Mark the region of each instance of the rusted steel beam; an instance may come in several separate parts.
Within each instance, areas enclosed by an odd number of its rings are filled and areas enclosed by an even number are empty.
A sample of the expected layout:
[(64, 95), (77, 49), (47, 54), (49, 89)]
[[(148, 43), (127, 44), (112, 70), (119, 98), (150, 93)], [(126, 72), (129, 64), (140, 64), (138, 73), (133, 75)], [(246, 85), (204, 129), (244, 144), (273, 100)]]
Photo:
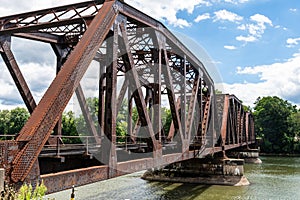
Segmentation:
[(89, 65), (110, 29), (116, 17), (116, 12), (113, 6), (115, 2), (105, 2), (85, 33), (77, 45), (68, 58), (59, 74), (55, 78), (29, 119), (21, 131), (17, 141), (26, 143), (24, 146), (15, 158), (13, 162), (14, 167), (11, 173), (11, 179), (15, 182), (22, 181), (26, 178), (44, 145), (48, 139), (54, 127), (78, 85)]
[(160, 142), (161, 142), (162, 137), (161, 110), (161, 75), (162, 61), (161, 48), (159, 51), (159, 61), (158, 65), (156, 64), (157, 69), (155, 69), (154, 76), (154, 83), (155, 83), (153, 91), (154, 93), (154, 97), (153, 101), (154, 107), (154, 116), (153, 118), (154, 132), (157, 136)]
[[(167, 139), (168, 141), (172, 141), (175, 133), (175, 129), (173, 119), (170, 126), (170, 128)], [(175, 104), (176, 110), (178, 110), (180, 109), (180, 97), (179, 97), (176, 102), (176, 106)]]
[(237, 106), (237, 128), (236, 126), (237, 134), (237, 143), (241, 143), (241, 120), (242, 122), (241, 118), (241, 114), (242, 106), (243, 105), (239, 104)]
[(211, 107), (212, 97), (212, 91), (211, 94), (207, 96), (203, 112), (203, 118), (201, 124), (201, 135), (204, 139), (206, 137), (209, 124), (210, 115), (212, 111)]
[(189, 110), (188, 108), (187, 125), (187, 131), (188, 139), (190, 142), (191, 137), (192, 125), (194, 120), (194, 116), (196, 107), (197, 100), (199, 88), (199, 83), (200, 79), (198, 73), (195, 78), (193, 87), (192, 92), (190, 99)]
[(127, 139), (126, 137), (126, 142), (131, 142), (135, 143), (135, 138), (132, 134), (132, 129), (133, 125), (132, 120), (133, 110), (133, 106), (132, 104), (133, 100), (132, 100), (130, 88), (128, 88), (128, 98), (127, 96), (128, 102), (128, 108), (127, 125), (127, 134), (126, 136), (130, 137)]
[(229, 116), (230, 123), (230, 127), (229, 132), (231, 136), (232, 142), (232, 144), (235, 144), (235, 118), (236, 117), (235, 114), (235, 104), (234, 99), (230, 99), (231, 102), (230, 107), (230, 116), (229, 114), (230, 118)]
[[(65, 61), (71, 50), (71, 49), (67, 47), (63, 47), (62, 45), (58, 45), (54, 43), (51, 43), (51, 46), (57, 58), (56, 65), (56, 74), (58, 74)], [(56, 144), (57, 156), (59, 156), (60, 152), (60, 145), (62, 133), (62, 114), (54, 128), (54, 134), (58, 136), (56, 139), (55, 144)], [(48, 140), (48, 143), (53, 143), (53, 142), (50, 137)]]
[(120, 91), (118, 96), (117, 103), (117, 111), (119, 111), (122, 105), (122, 103), (124, 99), (125, 94), (128, 88), (129, 91), (128, 84), (129, 86), (129, 82), (126, 78), (125, 76), (125, 79)]
[[(108, 165), (101, 166), (96, 166), (80, 169), (71, 170), (62, 172), (41, 175), (41, 179), (45, 182), (44, 183), (47, 187), (47, 192), (52, 193), (71, 188), (73, 184), (74, 185), (79, 186), (100, 181), (105, 180), (109, 178), (107, 173), (108, 169)], [(156, 167), (154, 158), (144, 158), (142, 159), (138, 159), (130, 161), (123, 162), (119, 162), (117, 166), (118, 171), (117, 172), (117, 176), (119, 176), (151, 168)], [(175, 154), (162, 155), (162, 163), (165, 165), (176, 162), (182, 160), (181, 153), (173, 153)], [(193, 158), (193, 153), (191, 150), (188, 155), (187, 159)]]
[(75, 91), (77, 97), (82, 113), (87, 125), (88, 132), (92, 134), (94, 137), (97, 144), (101, 144), (101, 139), (98, 134), (91, 115), (88, 107), (82, 88), (80, 84)]
[(253, 136), (252, 141), (256, 142), (255, 131), (254, 122), (253, 115), (251, 115), (251, 119), (250, 124), (251, 124), (251, 128), (252, 138)]
[(241, 118), (241, 143), (244, 142), (245, 142), (245, 113), (242, 109)]
[(153, 143), (153, 150), (156, 151), (160, 148), (156, 140), (154, 133), (153, 126), (150, 120), (150, 118), (146, 110), (146, 104), (144, 100), (141, 88), (141, 85), (138, 78), (138, 74), (134, 65), (134, 61), (130, 50), (129, 41), (127, 35), (126, 29), (124, 23), (121, 23), (120, 26), (125, 47), (126, 51), (126, 57), (128, 57), (124, 59), (128, 59), (125, 65), (126, 71), (132, 76), (129, 80), (131, 85), (135, 90), (134, 92), (133, 90), (133, 97), (137, 106), (138, 111), (142, 126), (147, 127), (148, 131)]
[(107, 49), (108, 55), (107, 53), (108, 64), (106, 68), (106, 84), (105, 107), (105, 113), (104, 134), (106, 135), (107, 139), (103, 141), (102, 149), (103, 161), (109, 165), (108, 177), (112, 177), (116, 176), (117, 164), (116, 141), (116, 134), (117, 112), (117, 68), (118, 48), (119, 44), (118, 43), (119, 22), (118, 21), (113, 24), (113, 32), (107, 40)]
[(187, 60), (186, 55), (184, 55), (182, 60), (181, 61), (181, 68), (180, 70), (182, 75), (180, 78), (180, 83), (181, 107), (180, 111), (181, 121), (181, 125), (184, 139), (187, 139), (187, 135), (186, 110), (187, 101), (186, 94), (187, 86), (186, 88), (187, 80), (186, 82), (187, 70)]
[[(99, 95), (98, 112), (98, 122), (100, 126), (100, 129), (104, 131), (104, 127), (105, 113), (105, 88), (104, 83), (106, 78), (106, 74), (105, 71), (103, 71), (105, 68), (104, 62), (101, 62), (100, 64), (100, 68), (99, 89)], [(103, 63), (103, 68), (102, 66)]]
[[(160, 142), (162, 141), (162, 132), (161, 105), (161, 88), (162, 82), (161, 77), (162, 71), (162, 67), (166, 67), (167, 66), (162, 66), (162, 48), (158, 48), (160, 50), (152, 52), (159, 55), (153, 55), (153, 57), (159, 58), (154, 60), (154, 84), (153, 92), (154, 98), (153, 97), (154, 111), (153, 122), (154, 128), (155, 134), (156, 134)], [(156, 32), (156, 35), (152, 34), (153, 36), (153, 43), (158, 43), (159, 45), (157, 46), (161, 47), (163, 46), (162, 42), (166, 42), (161, 37), (160, 33)]]
[(24, 102), (29, 112), (32, 113), (36, 106), (36, 103), (26, 82), (18, 65), (10, 48), (9, 42), (7, 40), (5, 41), (0, 41), (1, 48), (0, 52), (3, 59), (15, 83)]
[(228, 120), (229, 104), (229, 97), (228, 95), (224, 95), (224, 103), (223, 112), (221, 128), (222, 145), (223, 146), (224, 146), (226, 142), (227, 130)]
[(54, 173), (49, 174), (41, 175), (41, 178), (47, 188), (47, 193), (52, 193), (68, 189), (72, 187), (74, 185), (79, 186), (84, 185), (95, 182), (108, 179), (107, 173), (108, 169), (108, 168), (107, 164), (103, 166), (97, 166), (86, 168)]
[(246, 113), (246, 118), (245, 116), (246, 120), (245, 118), (246, 122), (246, 141), (248, 147), (250, 141), (249, 140), (249, 117), (250, 113)]
[(57, 43), (62, 43), (64, 42), (64, 38), (61, 36), (56, 35), (48, 33), (42, 33), (39, 32), (35, 33), (16, 33), (12, 35), (21, 38), (32, 40), (48, 43), (59, 44)]
[[(55, 22), (51, 22), (33, 25), (34, 26), (25, 26), (21, 28), (19, 27), (15, 27), (9, 28), (2, 30), (0, 30), (0, 34), (9, 34), (24, 33), (28, 32), (41, 30), (48, 29), (55, 27), (59, 27), (64, 26), (76, 24), (85, 24), (83, 23), (87, 20), (92, 20), (94, 16), (88, 16), (88, 17), (72, 19), (62, 20)], [(53, 32), (51, 31), (45, 31), (48, 32)], [(60, 31), (59, 31), (60, 33), (62, 32)]]
[[(83, 19), (90, 20), (90, 18), (96, 15), (98, 11), (98, 5), (103, 4), (104, 0), (102, 1), (91, 1), (53, 8), (30, 12), (25, 13), (3, 17), (0, 18), (0, 33), (4, 34), (20, 32), (24, 32), (30, 30), (37, 30), (41, 28), (52, 27), (46, 24), (53, 24), (57, 23), (57, 26), (63, 26), (68, 24), (79, 23), (84, 23)], [(85, 15), (82, 14), (88, 9), (93, 7), (96, 9)]]
[(162, 68), (162, 73), (164, 76), (165, 83), (167, 87), (167, 91), (169, 103), (172, 115), (173, 125), (174, 123), (175, 132), (179, 133), (180, 134), (180, 138), (183, 143), (184, 139), (181, 123), (178, 110), (175, 103), (176, 100), (175, 99), (174, 88), (172, 78), (169, 67), (169, 62), (165, 45), (161, 48), (163, 48), (163, 53), (164, 57), (163, 64), (165, 64), (165, 67)]

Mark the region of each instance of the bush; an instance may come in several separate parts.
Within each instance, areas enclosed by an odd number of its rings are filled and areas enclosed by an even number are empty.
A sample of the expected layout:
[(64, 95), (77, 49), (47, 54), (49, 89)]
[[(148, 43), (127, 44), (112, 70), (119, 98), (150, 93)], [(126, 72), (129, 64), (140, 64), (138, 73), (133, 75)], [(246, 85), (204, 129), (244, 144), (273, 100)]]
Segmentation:
[(13, 187), (10, 187), (6, 185), (4, 192), (1, 193), (1, 195), (0, 200), (42, 200), (46, 193), (47, 189), (42, 180), (41, 184), (37, 184), (36, 188), (33, 191), (33, 188), (31, 184), (28, 185), (25, 183), (22, 185), (18, 192), (15, 191)]

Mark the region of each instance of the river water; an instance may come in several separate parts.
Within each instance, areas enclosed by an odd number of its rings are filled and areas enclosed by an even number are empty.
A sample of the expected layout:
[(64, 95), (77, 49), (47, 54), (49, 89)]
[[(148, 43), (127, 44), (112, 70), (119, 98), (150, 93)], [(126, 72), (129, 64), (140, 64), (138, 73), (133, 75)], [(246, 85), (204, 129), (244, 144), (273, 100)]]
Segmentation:
[[(136, 199), (141, 200), (150, 200), (155, 199), (168, 200), (183, 199), (190, 200), (194, 199), (198, 200), (203, 199), (208, 200), (231, 199), (229, 200), (249, 199), (266, 200), (264, 199), (277, 200), (288, 200), (286, 199), (296, 200), (300, 199), (300, 158), (292, 157), (261, 157), (263, 164), (245, 164), (245, 174), (251, 184), (248, 186), (241, 186), (237, 187), (231, 186), (221, 186), (215, 185), (211, 186), (195, 184), (169, 183), (163, 182), (151, 182), (143, 180), (139, 177), (144, 173), (141, 172), (136, 173), (76, 188), (75, 197), (76, 200), (98, 200), (102, 199), (121, 200), (132, 200)], [(60, 192), (46, 196), (58, 200), (70, 199), (71, 190)]]

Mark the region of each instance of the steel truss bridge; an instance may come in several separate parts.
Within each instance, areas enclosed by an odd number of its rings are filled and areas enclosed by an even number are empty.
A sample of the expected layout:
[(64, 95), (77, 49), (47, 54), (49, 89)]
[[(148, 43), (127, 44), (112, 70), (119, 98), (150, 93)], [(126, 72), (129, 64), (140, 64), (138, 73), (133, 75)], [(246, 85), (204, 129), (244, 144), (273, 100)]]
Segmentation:
[[(244, 111), (242, 103), (233, 95), (215, 93), (214, 83), (201, 61), (161, 23), (121, 1), (110, 0), (97, 0), (14, 15), (0, 18), (0, 53), (31, 116), (14, 140), (2, 140), (0, 144), (1, 158), (0, 167), (5, 168), (6, 181), (13, 183), (43, 179), (50, 192), (70, 188), (72, 184), (81, 185), (145, 169), (163, 166), (175, 162), (208, 155), (240, 147), (248, 147), (255, 142), (254, 124), (252, 115)], [(36, 102), (11, 48), (14, 37), (50, 44), (56, 56), (56, 75), (40, 101)], [(63, 144), (60, 139), (65, 137), (62, 132), (62, 115), (73, 95), (77, 97), (81, 115), (84, 119), (85, 132), (81, 137), (83, 145), (73, 145)], [(87, 83), (89, 87), (93, 87), (93, 93), (98, 103), (96, 120), (88, 106), (86, 98), (88, 91), (84, 86), (87, 82), (86, 75), (90, 69), (96, 78)], [(121, 143), (117, 135), (118, 116), (125, 113), (125, 117), (125, 134)], [(71, 155), (81, 159), (83, 154), (89, 156), (91, 161), (84, 167), (68, 160)], [(165, 107), (171, 111), (172, 121), (168, 130), (164, 130), (165, 123), (163, 113)], [(59, 158), (57, 162), (48, 160), (45, 158)], [(134, 109), (138, 115), (133, 119)], [(38, 51), (35, 56), (40, 56)]]

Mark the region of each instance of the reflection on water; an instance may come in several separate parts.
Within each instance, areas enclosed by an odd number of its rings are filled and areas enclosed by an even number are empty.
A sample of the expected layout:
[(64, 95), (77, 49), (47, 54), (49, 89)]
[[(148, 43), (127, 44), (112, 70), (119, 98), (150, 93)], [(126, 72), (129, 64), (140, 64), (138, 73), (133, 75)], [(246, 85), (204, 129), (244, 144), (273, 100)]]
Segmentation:
[[(82, 187), (78, 187), (76, 193), (76, 200), (87, 199), (91, 200), (108, 199), (116, 200), (135, 199), (160, 199), (165, 200), (184, 199), (188, 200), (197, 199), (234, 199), (232, 200), (246, 199), (300, 199), (300, 158), (278, 157), (260, 157), (264, 164), (247, 164), (245, 167), (245, 174), (252, 185), (236, 187), (230, 186), (212, 186), (193, 184), (158, 182), (151, 182), (140, 179), (143, 172), (140, 172), (117, 178), (108, 180)], [(58, 200), (63, 199), (69, 199), (70, 195), (70, 191), (65, 191), (58, 194), (53, 194), (48, 197), (54, 197)]]

